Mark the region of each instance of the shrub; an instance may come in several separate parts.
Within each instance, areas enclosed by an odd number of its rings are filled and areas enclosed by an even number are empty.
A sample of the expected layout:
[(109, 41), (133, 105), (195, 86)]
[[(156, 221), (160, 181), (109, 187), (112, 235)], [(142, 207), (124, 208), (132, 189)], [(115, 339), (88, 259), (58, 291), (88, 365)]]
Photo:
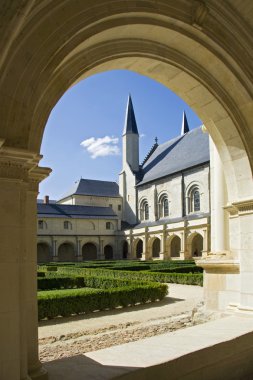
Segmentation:
[(37, 286), (39, 290), (59, 289), (64, 288), (64, 289), (75, 288), (80, 288), (85, 286), (84, 283), (84, 278), (82, 277), (78, 277), (74, 276), (70, 277), (53, 277), (37, 278)]
[(163, 284), (149, 284), (137, 286), (124, 287), (113, 289), (82, 289), (40, 292), (38, 294), (38, 316), (39, 320), (46, 318), (53, 318), (59, 316), (69, 316), (72, 314), (86, 313), (94, 311), (115, 308), (120, 306), (124, 307), (138, 303), (144, 303), (150, 301), (160, 300), (166, 296), (167, 292), (167, 285)]
[(46, 266), (46, 270), (49, 272), (50, 271), (54, 271), (54, 272), (58, 270), (58, 267), (54, 265), (55, 266), (51, 265), (53, 266)]
[(61, 268), (61, 273), (75, 273), (79, 275), (90, 276), (112, 277), (115, 278), (132, 280), (141, 281), (146, 281), (166, 283), (175, 283), (193, 285), (203, 285), (203, 273), (165, 273), (141, 271), (136, 272), (130, 271), (114, 271), (107, 269), (99, 269), (75, 268), (77, 269), (69, 268)]
[(45, 272), (39, 271), (37, 271), (37, 277), (45, 277)]
[(162, 273), (199, 273), (203, 273), (203, 268), (191, 265), (185, 265), (187, 266), (179, 267), (175, 267), (160, 269), (152, 269), (152, 272), (155, 273), (159, 272)]

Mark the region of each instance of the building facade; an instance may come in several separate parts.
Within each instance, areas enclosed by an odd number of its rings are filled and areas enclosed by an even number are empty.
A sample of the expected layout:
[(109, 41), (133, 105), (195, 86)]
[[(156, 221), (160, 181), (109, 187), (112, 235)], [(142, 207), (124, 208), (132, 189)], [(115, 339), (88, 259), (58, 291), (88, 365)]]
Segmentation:
[(129, 95), (122, 139), (123, 144), (122, 155), (122, 170), (119, 176), (119, 186), (115, 182), (81, 179), (60, 199), (53, 202), (46, 197), (43, 203), (38, 203), (38, 262), (59, 261), (73, 261), (111, 259), (141, 259), (145, 260), (156, 259), (185, 259), (205, 257), (210, 248), (210, 198), (209, 139), (201, 127), (190, 131), (185, 113), (183, 115), (181, 135), (160, 145), (156, 140), (143, 162), (139, 164), (139, 135), (132, 101)]
[(129, 250), (129, 257), (144, 259), (188, 259), (195, 257), (205, 256), (210, 249), (210, 200), (209, 193), (210, 185), (209, 154), (209, 140), (208, 135), (204, 133), (201, 127), (190, 131), (185, 113), (183, 115), (181, 135), (160, 145), (156, 141), (143, 162), (139, 164), (139, 137), (132, 101), (129, 97), (126, 115), (125, 126), (123, 134), (123, 165), (119, 181), (120, 190), (123, 200), (123, 219), (133, 227), (125, 229), (124, 233), (127, 239)]

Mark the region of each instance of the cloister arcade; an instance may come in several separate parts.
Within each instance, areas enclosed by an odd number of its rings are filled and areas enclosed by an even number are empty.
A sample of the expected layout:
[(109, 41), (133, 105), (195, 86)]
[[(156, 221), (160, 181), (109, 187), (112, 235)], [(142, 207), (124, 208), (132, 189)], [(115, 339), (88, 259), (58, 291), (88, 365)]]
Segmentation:
[[(91, 75), (110, 69), (129, 69), (148, 76), (162, 83), (180, 96), (189, 104), (202, 120), (213, 141), (211, 174), (213, 178), (211, 252), (200, 264), (205, 268), (205, 305), (222, 311), (233, 303), (235, 311), (253, 313), (253, 288), (252, 284), (253, 264), (253, 183), (252, 178), (253, 156), (253, 93), (252, 64), (253, 60), (252, 21), (253, 6), (251, 1), (193, 1), (151, 0), (139, 1), (103, 0), (91, 1), (15, 0), (0, 3), (1, 56), (0, 61), (1, 78), (0, 83), (0, 208), (1, 212), (0, 297), (0, 353), (0, 376), (1, 380), (18, 379), (47, 379), (47, 374), (39, 360), (38, 351), (36, 273), (36, 229), (37, 225), (36, 204), (39, 183), (50, 173), (50, 169), (39, 167), (41, 141), (48, 116), (55, 104), (69, 87)], [(236, 368), (234, 361), (230, 360), (226, 370)], [(184, 237), (181, 248), (184, 252), (186, 242)], [(161, 251), (165, 249), (161, 238)]]

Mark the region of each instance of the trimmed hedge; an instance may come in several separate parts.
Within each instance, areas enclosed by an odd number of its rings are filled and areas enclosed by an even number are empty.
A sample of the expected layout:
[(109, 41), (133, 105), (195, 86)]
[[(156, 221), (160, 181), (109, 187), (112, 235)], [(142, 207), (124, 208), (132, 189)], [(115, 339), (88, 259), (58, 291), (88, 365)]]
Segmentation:
[(57, 289), (81, 288), (85, 286), (84, 283), (84, 278), (82, 277), (73, 276), (69, 277), (61, 277), (53, 276), (55, 277), (50, 277), (38, 278), (37, 280), (37, 284), (38, 290), (42, 290)]
[(53, 318), (59, 316), (69, 316), (73, 314), (86, 313), (100, 310), (111, 309), (121, 306), (122, 308), (130, 305), (134, 305), (138, 303), (145, 303), (149, 301), (155, 302), (154, 301), (163, 299), (167, 293), (167, 285), (163, 284), (148, 284), (138, 286), (124, 287), (113, 289), (80, 289), (42, 292), (38, 292), (38, 316), (39, 320), (46, 318)]
[(186, 265), (188, 266), (180, 267), (174, 267), (162, 269), (152, 269), (152, 272), (155, 273), (159, 272), (160, 273), (203, 273), (203, 268), (191, 265)]
[(128, 279), (121, 279), (109, 277), (88, 276), (84, 277), (78, 276), (64, 276), (60, 277), (55, 275), (56, 276), (44, 278), (38, 278), (37, 280), (38, 286), (38, 290), (42, 290), (44, 291), (48, 290), (65, 289), (82, 288), (84, 287), (102, 289), (114, 288), (128, 286), (134, 286), (150, 284), (150, 282), (144, 281), (136, 281)]
[(45, 277), (45, 272), (39, 271), (37, 271), (37, 277)]
[(88, 276), (109, 277), (132, 280), (141, 281), (147, 281), (165, 283), (174, 283), (192, 285), (196, 285), (203, 286), (203, 273), (168, 273), (150, 272), (140, 271), (136, 272), (130, 271), (113, 271), (108, 269), (104, 269), (70, 268), (63, 268), (63, 267), (59, 269), (61, 273), (74, 273), (80, 275)]

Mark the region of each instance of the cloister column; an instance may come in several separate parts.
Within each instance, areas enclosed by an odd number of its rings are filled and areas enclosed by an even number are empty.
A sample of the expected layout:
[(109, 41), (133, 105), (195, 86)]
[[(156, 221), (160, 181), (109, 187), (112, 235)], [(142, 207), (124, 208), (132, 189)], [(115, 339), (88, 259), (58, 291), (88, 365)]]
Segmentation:
[(98, 258), (99, 260), (103, 260), (105, 259), (104, 252), (104, 240), (99, 238), (99, 243)]
[(77, 254), (77, 261), (82, 261), (82, 257), (81, 244), (81, 240), (76, 237)]
[(58, 261), (58, 255), (57, 244), (57, 240), (53, 237), (52, 237), (53, 257), (53, 261), (56, 262)]
[(38, 330), (36, 273), (37, 269), (37, 217), (36, 200), (39, 182), (48, 175), (49, 170), (37, 168), (39, 157), (26, 151), (9, 148), (0, 147), (0, 235), (1, 246), (0, 255), (0, 376), (0, 380), (21, 379), (46, 379), (47, 375), (40, 363), (38, 357)]
[(212, 142), (213, 156), (213, 187), (212, 208), (211, 229), (213, 237), (211, 244), (211, 250), (213, 253), (218, 252), (220, 253), (225, 251), (225, 231), (224, 208), (226, 199), (225, 198), (225, 186), (226, 188), (222, 164), (216, 147)]
[(182, 260), (186, 260), (190, 257), (188, 255), (189, 249), (187, 249), (186, 238), (186, 236), (185, 231), (181, 232), (180, 233), (181, 246), (180, 255), (180, 259)]
[(204, 235), (203, 238), (203, 245), (202, 256), (204, 259), (207, 255), (208, 249), (208, 230), (207, 228), (203, 230)]
[(165, 228), (163, 232), (160, 236), (160, 259), (163, 260), (165, 259)]

